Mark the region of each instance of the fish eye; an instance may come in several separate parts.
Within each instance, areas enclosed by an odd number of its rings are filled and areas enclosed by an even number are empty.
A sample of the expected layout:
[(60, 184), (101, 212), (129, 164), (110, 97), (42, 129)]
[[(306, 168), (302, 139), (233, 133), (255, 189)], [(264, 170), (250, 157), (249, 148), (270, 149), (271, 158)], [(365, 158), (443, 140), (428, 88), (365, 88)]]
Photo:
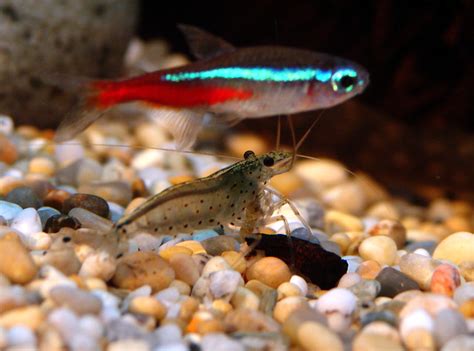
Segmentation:
[(255, 156), (255, 153), (253, 151), (249, 150), (247, 150), (244, 154), (244, 156), (243, 154), (244, 159), (248, 159), (250, 157)]
[(353, 90), (356, 85), (357, 85), (358, 79), (357, 73), (351, 69), (342, 69), (344, 70), (339, 70), (334, 73), (331, 79), (333, 90), (342, 92), (347, 93)]
[(268, 167), (270, 167), (274, 165), (274, 159), (272, 157), (268, 156), (266, 156), (263, 160), (263, 164)]

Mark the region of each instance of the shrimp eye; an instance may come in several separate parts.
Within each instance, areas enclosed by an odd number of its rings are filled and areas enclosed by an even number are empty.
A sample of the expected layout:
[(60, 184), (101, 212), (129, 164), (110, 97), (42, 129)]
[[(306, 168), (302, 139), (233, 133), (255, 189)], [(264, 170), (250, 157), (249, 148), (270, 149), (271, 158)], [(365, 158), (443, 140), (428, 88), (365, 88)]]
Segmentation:
[(270, 167), (274, 165), (274, 159), (272, 157), (268, 156), (266, 156), (263, 160), (263, 164), (268, 167)]
[(255, 153), (253, 151), (249, 150), (245, 152), (243, 156), (245, 158), (243, 159), (248, 159), (250, 157), (255, 156)]

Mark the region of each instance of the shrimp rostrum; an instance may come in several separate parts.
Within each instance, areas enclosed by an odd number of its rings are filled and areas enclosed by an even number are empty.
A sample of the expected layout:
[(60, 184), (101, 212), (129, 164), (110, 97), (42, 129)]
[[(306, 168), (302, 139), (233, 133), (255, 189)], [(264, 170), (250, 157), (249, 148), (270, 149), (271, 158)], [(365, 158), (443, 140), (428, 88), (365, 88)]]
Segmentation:
[[(135, 223), (139, 227), (146, 227), (149, 231), (159, 234), (169, 234), (190, 233), (202, 229), (229, 226), (240, 227), (240, 233), (243, 238), (253, 233), (254, 229), (259, 226), (280, 220), (284, 221), (288, 235), (289, 227), (283, 216), (273, 216), (274, 210), (286, 203), (290, 206), (298, 217), (302, 219), (294, 206), (286, 199), (265, 184), (274, 176), (289, 171), (295, 158), (292, 152), (274, 151), (261, 155), (256, 155), (251, 151), (247, 151), (244, 155), (244, 160), (229, 166), (206, 177), (173, 186), (151, 197), (129, 214), (121, 218), (116, 225), (116, 230), (120, 233), (128, 233), (128, 226)], [(276, 196), (279, 200), (275, 201)]]

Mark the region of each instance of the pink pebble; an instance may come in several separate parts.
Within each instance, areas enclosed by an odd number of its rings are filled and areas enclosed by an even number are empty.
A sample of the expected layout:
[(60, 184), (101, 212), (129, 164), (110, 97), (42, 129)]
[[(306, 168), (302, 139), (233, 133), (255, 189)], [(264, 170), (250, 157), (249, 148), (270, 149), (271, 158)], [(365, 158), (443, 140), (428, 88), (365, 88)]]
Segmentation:
[(431, 288), (431, 292), (441, 294), (448, 296), (452, 296), (455, 290), (460, 284), (460, 273), (456, 268), (451, 265), (447, 264), (440, 264), (435, 270), (432, 276), (430, 290)]

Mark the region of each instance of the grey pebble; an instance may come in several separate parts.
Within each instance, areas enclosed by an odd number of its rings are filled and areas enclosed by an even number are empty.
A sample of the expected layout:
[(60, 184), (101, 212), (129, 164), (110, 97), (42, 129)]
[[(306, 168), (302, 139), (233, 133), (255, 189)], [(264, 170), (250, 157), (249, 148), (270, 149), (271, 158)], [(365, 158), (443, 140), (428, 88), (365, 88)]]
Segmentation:
[(459, 335), (468, 334), (468, 328), (462, 314), (456, 310), (452, 309), (444, 309), (437, 314), (434, 321), (434, 335), (438, 345), (441, 346), (445, 345), (449, 341)]
[(391, 325), (395, 327), (397, 327), (398, 322), (398, 318), (397, 317), (393, 312), (387, 310), (383, 310), (381, 311), (373, 311), (363, 314), (360, 319), (362, 326), (363, 327), (373, 322), (377, 321), (381, 321)]
[(380, 271), (376, 278), (376, 279), (381, 285), (381, 289), (379, 293), (379, 296), (393, 297), (400, 293), (404, 291), (411, 290), (419, 290), (418, 284), (412, 279), (403, 273), (391, 267), (386, 267)]
[(239, 244), (236, 239), (229, 236), (221, 236), (213, 237), (205, 240), (201, 242), (204, 248), (209, 255), (216, 256), (220, 255), (223, 251), (235, 251), (239, 249)]
[(438, 244), (434, 241), (419, 241), (417, 242), (412, 242), (407, 245), (406, 245), (404, 249), (408, 252), (411, 253), (420, 248), (424, 249), (432, 255), (437, 245)]
[(56, 209), (51, 207), (45, 206), (44, 207), (40, 207), (37, 211), (39, 216), (40, 217), (42, 226), (44, 227), (46, 223), (49, 218), (55, 215), (59, 215), (61, 213)]
[(31, 188), (27, 187), (17, 187), (9, 192), (6, 196), (5, 200), (9, 202), (17, 204), (23, 208), (27, 208), (31, 207), (36, 209), (40, 208), (43, 204), (42, 200), (38, 196)]

